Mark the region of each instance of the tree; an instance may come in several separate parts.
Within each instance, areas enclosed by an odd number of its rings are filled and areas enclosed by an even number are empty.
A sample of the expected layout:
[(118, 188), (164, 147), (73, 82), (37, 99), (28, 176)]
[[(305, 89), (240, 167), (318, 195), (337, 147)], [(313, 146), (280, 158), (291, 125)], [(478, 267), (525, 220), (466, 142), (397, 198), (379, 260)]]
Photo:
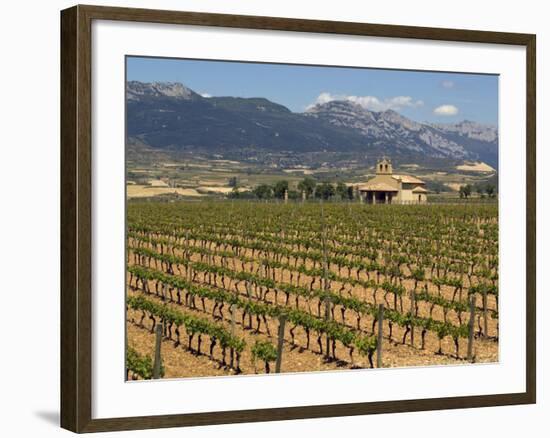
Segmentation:
[(266, 184), (262, 184), (258, 186), (253, 190), (253, 192), (257, 198), (262, 199), (268, 199), (272, 198), (273, 194), (272, 187)]
[(462, 198), (466, 198), (466, 199), (471, 195), (472, 191), (472, 187), (470, 184), (466, 184), (468, 185), (461, 186), (459, 190), (460, 197)]
[(276, 198), (283, 199), (285, 191), (288, 191), (288, 187), (289, 187), (288, 181), (284, 180), (283, 180), (276, 182), (273, 188), (273, 193)]
[[(343, 182), (339, 182), (336, 187), (336, 194), (343, 200), (348, 200), (353, 198), (351, 196), (350, 198), (350, 193), (349, 189)], [(351, 191), (351, 194), (353, 194), (353, 191)]]
[(301, 193), (295, 190), (289, 190), (288, 192), (288, 196), (290, 200), (296, 200), (301, 199)]
[(228, 186), (231, 187), (235, 188), (238, 187), (238, 178), (235, 176), (233, 176), (228, 179)]
[(299, 183), (297, 187), (300, 192), (305, 192), (306, 196), (306, 197), (310, 197), (313, 193), (314, 190), (316, 186), (316, 183), (314, 179), (309, 177), (307, 177)]
[(480, 198), (484, 198), (485, 196), (484, 192), (484, 188), (481, 184), (477, 184), (475, 187), (475, 190), (478, 195)]
[(315, 196), (318, 198), (323, 198), (321, 199), (327, 200), (333, 196), (335, 195), (335, 189), (333, 185), (327, 182), (325, 182), (316, 186), (315, 192)]
[(232, 191), (227, 195), (228, 198), (233, 199), (252, 199), (256, 197), (254, 193), (248, 190), (239, 190), (238, 187), (233, 187)]
[(494, 198), (496, 195), (496, 188), (494, 185), (490, 184), (488, 184), (485, 189), (485, 191), (488, 197), (490, 198)]

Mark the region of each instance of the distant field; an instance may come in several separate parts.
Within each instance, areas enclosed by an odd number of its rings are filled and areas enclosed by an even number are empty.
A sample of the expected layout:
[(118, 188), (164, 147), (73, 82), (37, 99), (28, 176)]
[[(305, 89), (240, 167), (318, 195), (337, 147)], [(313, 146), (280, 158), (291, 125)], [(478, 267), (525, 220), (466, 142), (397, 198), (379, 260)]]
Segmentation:
[(468, 163), (455, 167), (459, 170), (469, 171), (480, 172), (495, 172), (495, 169), (485, 163), (481, 162), (477, 162), (473, 163)]
[[(347, 184), (365, 182), (374, 176), (374, 168), (337, 169), (322, 167), (317, 169), (301, 168), (273, 168), (229, 160), (219, 160), (187, 159), (180, 161), (165, 161), (156, 165), (144, 163), (131, 163), (127, 168), (128, 181), (137, 187), (127, 191), (129, 198), (151, 197), (176, 193), (182, 196), (222, 195), (231, 192), (230, 180), (236, 178), (240, 190), (251, 190), (262, 183), (272, 185), (281, 180), (288, 181), (290, 189), (295, 189), (300, 181), (307, 177), (313, 177), (318, 181), (341, 181)], [(460, 186), (467, 184), (473, 185), (486, 182), (491, 173), (480, 171), (486, 168), (480, 163), (449, 168), (444, 171), (423, 168), (416, 164), (409, 163), (395, 170), (396, 173), (409, 173), (428, 182), (437, 182), (443, 188), (451, 192), (457, 192)], [(170, 182), (170, 186), (178, 189), (150, 190), (147, 186), (154, 185), (159, 186), (165, 184), (158, 182), (160, 178)]]
[(203, 196), (194, 189), (171, 188), (169, 187), (158, 187), (139, 185), (128, 185), (126, 189), (128, 198), (139, 198), (152, 197), (161, 195), (172, 194), (177, 194), (181, 196), (188, 196), (192, 197), (199, 196)]

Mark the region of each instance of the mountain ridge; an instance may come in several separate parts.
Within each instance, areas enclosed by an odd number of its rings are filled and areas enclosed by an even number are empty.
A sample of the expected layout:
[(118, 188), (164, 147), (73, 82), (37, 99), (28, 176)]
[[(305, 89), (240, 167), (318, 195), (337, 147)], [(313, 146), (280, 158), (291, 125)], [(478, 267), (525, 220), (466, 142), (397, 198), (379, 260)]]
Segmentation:
[(494, 167), (498, 166), (498, 131), (496, 127), (466, 120), (453, 124), (420, 123), (412, 120), (393, 110), (371, 111), (354, 102), (343, 100), (336, 100), (312, 106), (302, 113), (294, 113), (285, 106), (262, 97), (247, 98), (227, 96), (221, 97), (204, 97), (179, 82), (151, 82), (128, 81), (127, 86), (127, 134), (129, 138), (135, 137), (154, 148), (178, 150), (199, 150), (205, 152), (233, 152), (239, 150), (274, 152), (287, 151), (298, 153), (325, 151), (362, 154), (370, 156), (384, 154), (404, 159), (424, 159), (437, 158), (453, 160), (484, 160)]

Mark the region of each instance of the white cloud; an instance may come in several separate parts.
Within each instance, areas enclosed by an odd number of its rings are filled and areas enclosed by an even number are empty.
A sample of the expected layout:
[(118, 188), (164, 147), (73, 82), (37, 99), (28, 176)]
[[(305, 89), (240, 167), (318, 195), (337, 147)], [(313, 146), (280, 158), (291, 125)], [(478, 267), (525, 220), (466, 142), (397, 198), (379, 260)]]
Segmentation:
[(441, 86), (448, 89), (453, 88), (455, 84), (454, 83), (454, 82), (449, 80), (445, 80), (441, 82)]
[(422, 100), (415, 100), (409, 96), (398, 96), (384, 99), (380, 99), (374, 96), (334, 95), (328, 92), (322, 92), (317, 98), (314, 103), (310, 104), (306, 109), (309, 109), (318, 104), (323, 104), (337, 100), (345, 100), (350, 101), (359, 105), (366, 109), (374, 111), (384, 111), (389, 109), (398, 110), (408, 107), (409, 108), (413, 108), (421, 106), (424, 104)]
[(334, 96), (327, 92), (324, 92), (319, 95), (314, 103), (309, 106), (313, 106), (316, 104), (322, 104), (327, 103), (333, 100), (335, 100)]
[(459, 110), (456, 106), (448, 104), (444, 105), (442, 105), (434, 109), (434, 114), (442, 116), (451, 116), (456, 115), (459, 111)]
[(212, 96), (211, 94), (207, 93), (200, 93), (201, 96), (205, 98), (211, 98)]

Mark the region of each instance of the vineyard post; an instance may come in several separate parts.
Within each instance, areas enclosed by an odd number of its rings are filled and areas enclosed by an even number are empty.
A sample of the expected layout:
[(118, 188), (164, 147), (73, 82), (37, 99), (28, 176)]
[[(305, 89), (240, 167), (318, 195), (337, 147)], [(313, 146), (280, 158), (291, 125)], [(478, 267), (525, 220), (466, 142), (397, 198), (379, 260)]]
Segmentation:
[[(329, 287), (327, 276), (328, 272), (328, 267), (326, 246), (325, 225), (325, 221), (323, 203), (322, 197), (320, 201), (321, 207), (321, 231), (322, 239), (323, 261), (323, 277), (324, 281), (323, 283), (325, 291), (328, 291)], [(325, 299), (325, 320), (328, 321), (330, 320), (331, 310), (331, 303), (328, 295)], [(330, 359), (330, 337), (327, 331), (326, 338), (326, 356), (327, 360)]]
[(382, 368), (382, 351), (383, 331), (384, 309), (384, 304), (379, 304), (378, 311), (378, 322), (377, 345), (377, 368)]
[(474, 330), (475, 312), (476, 298), (473, 293), (470, 297), (470, 308), (469, 331), (468, 345), (467, 360), (473, 362), (474, 357), (473, 350), (474, 334)]
[(162, 328), (162, 324), (158, 323), (156, 326), (155, 352), (154, 358), (153, 373), (153, 379), (160, 379), (161, 363), (161, 350)]
[[(245, 287), (249, 303), (252, 302), (252, 297), (248, 280), (245, 280)], [(248, 311), (249, 328), (252, 328), (252, 313)], [(244, 328), (244, 324), (243, 325), (243, 330)], [(243, 322), (244, 323), (244, 319)]]
[(414, 331), (415, 333), (414, 323), (413, 319), (415, 315), (415, 291), (411, 291), (410, 297), (411, 303), (411, 311), (410, 309), (411, 317), (411, 323), (410, 321), (411, 329), (411, 346), (414, 347)]
[(235, 306), (233, 303), (230, 307), (231, 319), (231, 335), (234, 336), (235, 336)]
[(281, 314), (279, 317), (278, 340), (277, 349), (277, 353), (276, 366), (275, 373), (280, 373), (281, 371), (282, 356), (284, 339), (284, 333), (286, 318), (286, 314)]
[[(331, 303), (329, 297), (325, 298), (325, 320), (328, 321), (330, 320), (331, 310)], [(326, 356), (327, 360), (330, 359), (330, 338), (329, 333), (327, 330), (326, 337)]]
[(485, 337), (488, 338), (488, 327), (487, 306), (487, 289), (483, 287), (483, 298), (482, 296), (483, 302), (483, 309), (484, 329), (483, 327)]

